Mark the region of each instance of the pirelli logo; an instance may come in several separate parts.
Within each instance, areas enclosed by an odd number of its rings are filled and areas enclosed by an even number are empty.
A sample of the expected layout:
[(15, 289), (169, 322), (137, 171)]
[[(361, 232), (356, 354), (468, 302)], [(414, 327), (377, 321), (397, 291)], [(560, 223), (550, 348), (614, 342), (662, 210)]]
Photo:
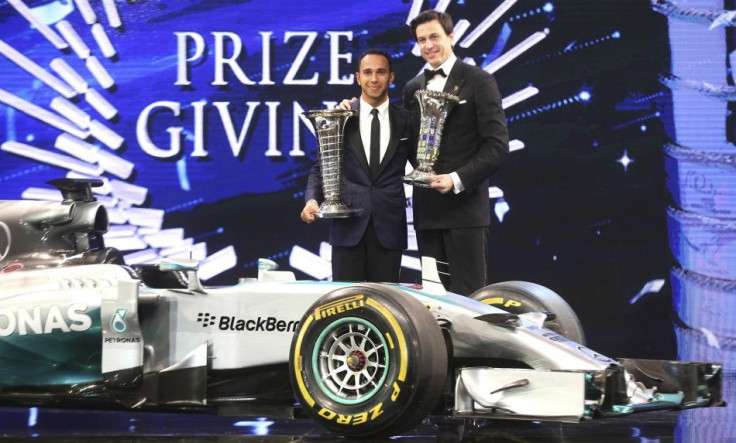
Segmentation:
[(315, 309), (314, 315), (316, 320), (338, 314), (364, 306), (365, 302), (365, 295), (361, 294), (348, 297), (320, 306)]

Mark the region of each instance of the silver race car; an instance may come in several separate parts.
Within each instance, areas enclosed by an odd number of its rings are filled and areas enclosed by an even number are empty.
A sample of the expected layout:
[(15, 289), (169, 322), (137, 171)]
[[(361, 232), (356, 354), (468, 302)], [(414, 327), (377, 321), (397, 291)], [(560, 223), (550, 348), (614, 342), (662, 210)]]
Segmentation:
[(292, 272), (278, 270), (275, 263), (261, 259), (257, 278), (243, 279), (233, 286), (205, 287), (199, 281), (196, 261), (167, 259), (155, 265), (127, 266), (118, 251), (105, 247), (103, 237), (109, 226), (106, 209), (91, 192), (101, 181), (61, 179), (49, 182), (61, 190), (63, 202), (0, 201), (0, 402), (7, 404), (80, 405), (144, 408), (202, 408), (291, 414), (303, 412), (325, 428), (340, 435), (362, 437), (394, 435), (409, 430), (430, 414), (448, 414), (454, 417), (568, 421), (630, 413), (637, 410), (721, 405), (721, 364), (609, 358), (585, 347), (582, 328), (573, 310), (553, 291), (529, 282), (508, 282), (491, 285), (468, 297), (444, 291), (434, 261), (423, 258), (423, 285), (297, 281)]

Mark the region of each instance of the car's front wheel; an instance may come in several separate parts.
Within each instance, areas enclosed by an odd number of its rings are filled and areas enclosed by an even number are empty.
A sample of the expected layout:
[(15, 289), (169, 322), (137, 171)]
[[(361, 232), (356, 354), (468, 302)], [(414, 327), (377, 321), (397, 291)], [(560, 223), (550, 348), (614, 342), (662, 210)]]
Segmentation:
[(518, 315), (531, 312), (549, 312), (555, 315), (544, 322), (544, 327), (580, 344), (585, 345), (585, 339), (582, 325), (574, 311), (564, 299), (552, 290), (538, 284), (522, 281), (507, 281), (490, 285), (480, 289), (469, 296), (471, 298)]
[(406, 293), (385, 285), (365, 283), (339, 289), (321, 297), (303, 316), (292, 343), (290, 358), (290, 374), (296, 397), (305, 412), (320, 425), (337, 434), (359, 437), (386, 436), (399, 434), (417, 425), (436, 405), (443, 388), (447, 373), (447, 351), (439, 325), (424, 305)]

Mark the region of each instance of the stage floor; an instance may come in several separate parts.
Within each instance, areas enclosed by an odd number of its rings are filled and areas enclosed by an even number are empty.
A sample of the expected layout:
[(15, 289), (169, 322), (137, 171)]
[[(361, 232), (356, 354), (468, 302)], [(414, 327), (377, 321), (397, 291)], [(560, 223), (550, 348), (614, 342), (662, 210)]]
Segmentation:
[[(285, 419), (251, 416), (222, 416), (206, 413), (167, 413), (73, 410), (42, 408), (7, 408), (0, 408), (0, 437), (14, 441), (26, 440), (64, 442), (93, 441), (137, 442), (158, 441), (197, 442), (262, 441), (266, 442), (347, 441), (323, 430), (306, 418)], [(405, 434), (388, 440), (460, 442), (626, 442), (736, 442), (736, 417), (729, 407), (644, 412), (622, 417), (591, 420), (579, 423), (525, 422), (491, 420), (474, 422), (432, 417)]]
[[(266, 414), (217, 414), (210, 412), (157, 412), (20, 407), (0, 407), (0, 439), (11, 441), (30, 441), (77, 442), (81, 441), (132, 442), (166, 441), (171, 442), (231, 442), (244, 440), (268, 442), (351, 441), (326, 432), (307, 418), (273, 418)], [(383, 441), (500, 442), (596, 442), (671, 442), (736, 443), (736, 378), (730, 374), (723, 378), (723, 399), (729, 404), (724, 407), (699, 408), (680, 410), (665, 410), (642, 412), (620, 417), (589, 420), (578, 423), (569, 423), (491, 420), (467, 421), (435, 416), (430, 417), (410, 432)]]

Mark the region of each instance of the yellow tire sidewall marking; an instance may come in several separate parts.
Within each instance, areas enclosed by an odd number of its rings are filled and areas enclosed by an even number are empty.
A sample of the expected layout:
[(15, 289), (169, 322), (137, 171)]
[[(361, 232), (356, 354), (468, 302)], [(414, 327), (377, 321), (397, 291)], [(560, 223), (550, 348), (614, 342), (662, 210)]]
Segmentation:
[(367, 298), (366, 304), (374, 308), (382, 314), (390, 324), (396, 335), (397, 346), (398, 344), (400, 358), (398, 380), (405, 381), (408, 370), (408, 351), (405, 337), (395, 317), (381, 304), (377, 301), (371, 298)]
[(310, 315), (305, 321), (303, 326), (301, 328), (295, 346), (295, 354), (292, 362), (291, 363), (294, 367), (296, 376), (297, 386), (304, 399), (309, 405), (312, 408), (316, 402), (307, 390), (303, 380), (301, 368), (303, 366), (302, 363), (301, 347), (304, 336), (310, 325), (314, 319), (314, 315)]

